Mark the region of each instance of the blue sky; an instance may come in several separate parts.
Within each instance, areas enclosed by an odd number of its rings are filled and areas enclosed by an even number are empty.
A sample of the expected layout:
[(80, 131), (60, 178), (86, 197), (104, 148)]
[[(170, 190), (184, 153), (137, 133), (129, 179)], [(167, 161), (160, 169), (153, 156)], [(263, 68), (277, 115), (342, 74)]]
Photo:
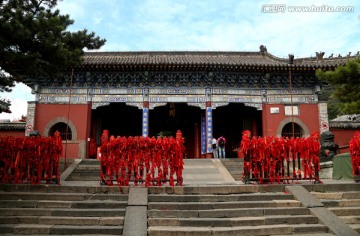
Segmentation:
[[(265, 45), (270, 53), (276, 56), (286, 58), (289, 53), (293, 53), (295, 58), (315, 56), (315, 52), (324, 51), (326, 56), (342, 54), (344, 56), (350, 52), (355, 53), (360, 50), (360, 1), (354, 0), (334, 1), (330, 0), (297, 1), (293, 0), (274, 0), (270, 1), (260, 0), (149, 0), (64, 0), (59, 2), (58, 7), (62, 14), (68, 14), (75, 22), (68, 30), (73, 31), (81, 30), (85, 28), (108, 40), (99, 51), (258, 51), (261, 44)], [(8, 98), (12, 101), (12, 114), (0, 114), (0, 119), (16, 119), (26, 114), (26, 104), (35, 98), (30, 94), (30, 89), (23, 85), (17, 85), (12, 94), (4, 93), (0, 96)], [(269, 11), (282, 11), (275, 13), (269, 13)]]

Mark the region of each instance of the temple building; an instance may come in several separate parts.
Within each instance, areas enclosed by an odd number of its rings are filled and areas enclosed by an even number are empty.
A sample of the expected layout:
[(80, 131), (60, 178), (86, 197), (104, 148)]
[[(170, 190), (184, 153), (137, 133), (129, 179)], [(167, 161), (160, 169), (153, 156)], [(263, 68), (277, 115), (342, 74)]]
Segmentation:
[(26, 135), (32, 130), (37, 130), (44, 136), (52, 135), (56, 130), (61, 132), (67, 158), (88, 158), (94, 155), (90, 150), (90, 145), (100, 145), (100, 135), (105, 128), (112, 136), (144, 136), (175, 135), (176, 130), (181, 130), (185, 139), (186, 151), (186, 158), (211, 158), (211, 141), (213, 137), (224, 136), (227, 140), (226, 145), (227, 157), (235, 157), (241, 138), (242, 131), (249, 130), (256, 136), (287, 136), (306, 137), (315, 131), (321, 132), (329, 129), (326, 103), (318, 100), (321, 84), (315, 76), (315, 69), (332, 70), (340, 65), (344, 65), (350, 57), (323, 58), (324, 53), (317, 53), (317, 57), (295, 59), (291, 54), (288, 58), (279, 58), (267, 52), (266, 46), (261, 46), (258, 52), (225, 52), (181, 51), (158, 52), (154, 51), (140, 52), (86, 52), (81, 65), (66, 72), (62, 77), (50, 78), (29, 78), (24, 82), (31, 87), (36, 95), (35, 101), (29, 102), (26, 126)]
[(329, 126), (330, 130), (334, 135), (335, 140), (334, 138), (335, 143), (339, 145), (340, 151), (341, 153), (350, 152), (349, 145), (350, 140), (352, 139), (355, 133), (356, 132), (360, 132), (360, 114), (353, 114), (351, 115), (343, 115), (329, 121)]

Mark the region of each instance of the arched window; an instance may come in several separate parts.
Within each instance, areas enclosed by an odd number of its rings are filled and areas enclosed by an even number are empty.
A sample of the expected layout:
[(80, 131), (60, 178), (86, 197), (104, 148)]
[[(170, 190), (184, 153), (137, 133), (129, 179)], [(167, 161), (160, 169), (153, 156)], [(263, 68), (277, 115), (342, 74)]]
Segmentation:
[(56, 131), (59, 131), (61, 136), (62, 140), (72, 140), (72, 133), (71, 129), (66, 123), (62, 122), (59, 122), (55, 124), (50, 128), (48, 136), (53, 136)]
[[(283, 127), (281, 135), (283, 136), (281, 137), (287, 137), (291, 138), (293, 136), (292, 127), (292, 122), (289, 122)], [(296, 123), (294, 123), (294, 137), (302, 137), (304, 133), (304, 131), (301, 126)]]

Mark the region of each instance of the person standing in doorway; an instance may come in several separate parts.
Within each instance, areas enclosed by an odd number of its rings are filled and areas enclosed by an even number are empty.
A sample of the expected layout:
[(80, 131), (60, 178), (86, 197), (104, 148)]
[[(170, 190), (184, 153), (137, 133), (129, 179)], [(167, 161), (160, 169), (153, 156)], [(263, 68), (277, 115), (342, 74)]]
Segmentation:
[(218, 159), (219, 157), (218, 148), (217, 141), (215, 137), (213, 137), (212, 142), (212, 147), (213, 157), (214, 159)]
[(219, 153), (219, 157), (220, 159), (223, 158), (225, 159), (225, 149), (226, 139), (222, 136), (220, 137), (219, 137), (217, 141), (218, 145)]

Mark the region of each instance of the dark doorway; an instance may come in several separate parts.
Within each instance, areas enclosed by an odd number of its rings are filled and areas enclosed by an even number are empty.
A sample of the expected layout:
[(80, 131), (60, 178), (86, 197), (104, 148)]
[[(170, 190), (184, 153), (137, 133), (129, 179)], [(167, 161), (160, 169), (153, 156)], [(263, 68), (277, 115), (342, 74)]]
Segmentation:
[(153, 108), (155, 109), (149, 111), (149, 136), (171, 136), (175, 137), (177, 130), (181, 131), (185, 140), (186, 158), (193, 158), (199, 156), (200, 148), (200, 133), (201, 109), (197, 107), (190, 106), (185, 103), (169, 103), (164, 106)]
[(298, 138), (303, 137), (303, 134), (304, 132), (301, 126), (296, 123), (289, 122), (283, 127), (282, 132), (282, 137), (286, 137), (290, 138), (293, 137), (295, 138), (300, 137)]
[(257, 136), (261, 136), (262, 128), (262, 112), (253, 107), (248, 107), (243, 104), (239, 103), (233, 103), (223, 107), (219, 107), (213, 110), (213, 136), (216, 138), (223, 136), (226, 138), (226, 144), (225, 148), (227, 157), (232, 158), (237, 157), (237, 149), (239, 148), (243, 130), (250, 130), (253, 135)]
[(124, 103), (111, 103), (110, 105), (106, 106), (99, 107), (92, 112), (92, 137), (95, 137), (98, 145), (100, 145), (100, 138), (103, 130), (107, 129), (110, 135), (119, 136), (142, 136), (142, 110), (136, 107), (128, 106)]

